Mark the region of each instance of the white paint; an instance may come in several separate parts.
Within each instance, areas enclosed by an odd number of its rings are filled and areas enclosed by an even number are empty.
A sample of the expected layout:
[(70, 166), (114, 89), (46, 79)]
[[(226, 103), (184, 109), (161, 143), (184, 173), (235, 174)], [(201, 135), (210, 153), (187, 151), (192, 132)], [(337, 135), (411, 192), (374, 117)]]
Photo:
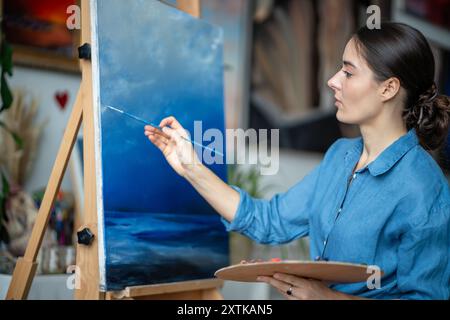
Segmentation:
[[(13, 70), (14, 73), (9, 82), (12, 89), (24, 89), (26, 93), (37, 100), (39, 105), (38, 112), (36, 116), (36, 123), (48, 122), (42, 133), (39, 147), (36, 153), (35, 163), (26, 182), (25, 189), (28, 192), (33, 192), (47, 185), (56, 156), (76, 98), (80, 83), (80, 75), (64, 73), (53, 72), (45, 70), (33, 69), (15, 66)], [(60, 110), (54, 94), (58, 91), (65, 91), (67, 90), (69, 94), (68, 102), (64, 111)], [(62, 190), (67, 191), (72, 191), (70, 176), (66, 171), (62, 184)]]

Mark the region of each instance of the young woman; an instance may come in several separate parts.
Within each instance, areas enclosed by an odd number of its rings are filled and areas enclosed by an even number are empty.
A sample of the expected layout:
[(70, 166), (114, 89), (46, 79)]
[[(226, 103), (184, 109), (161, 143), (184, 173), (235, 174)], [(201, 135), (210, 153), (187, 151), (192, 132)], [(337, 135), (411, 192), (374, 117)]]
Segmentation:
[(310, 236), (311, 259), (362, 263), (379, 266), (384, 272), (379, 289), (369, 289), (366, 283), (327, 285), (321, 282), (284, 274), (259, 278), (277, 288), (288, 299), (352, 299), (369, 298), (392, 299), (449, 299), (450, 277), (450, 192), (448, 183), (441, 170), (428, 151), (438, 148), (444, 141), (448, 133), (450, 117), (450, 99), (438, 93), (434, 82), (435, 70), (434, 59), (428, 43), (419, 31), (404, 24), (383, 22), (380, 29), (369, 30), (363, 26), (348, 42), (345, 49), (342, 68), (327, 83), (335, 93), (338, 120), (344, 123), (359, 125), (362, 137), (354, 139), (339, 139), (329, 149), (320, 165), (302, 180), (285, 193), (274, 196), (270, 201), (253, 198), (239, 188), (227, 185), (198, 161), (191, 144), (180, 138), (186, 133), (174, 117), (165, 118), (160, 124), (164, 134), (151, 127), (145, 127), (145, 134), (162, 152), (171, 166), (193, 186), (220, 214), (227, 229), (239, 232), (261, 243), (274, 244), (285, 243), (301, 237)]

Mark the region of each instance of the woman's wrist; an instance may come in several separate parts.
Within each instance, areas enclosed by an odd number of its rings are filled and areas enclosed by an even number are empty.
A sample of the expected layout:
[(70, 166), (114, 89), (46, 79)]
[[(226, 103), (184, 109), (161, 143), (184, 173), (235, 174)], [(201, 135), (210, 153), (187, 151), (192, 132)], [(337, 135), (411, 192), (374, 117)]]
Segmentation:
[(198, 181), (202, 174), (206, 168), (201, 162), (195, 162), (195, 163), (188, 165), (184, 167), (185, 171), (184, 178), (188, 180), (188, 181), (192, 183)]

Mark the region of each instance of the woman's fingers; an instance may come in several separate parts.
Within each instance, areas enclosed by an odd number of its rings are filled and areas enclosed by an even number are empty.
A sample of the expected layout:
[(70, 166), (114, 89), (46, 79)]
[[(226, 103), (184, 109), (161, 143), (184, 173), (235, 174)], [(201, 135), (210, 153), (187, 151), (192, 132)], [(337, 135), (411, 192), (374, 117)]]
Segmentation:
[(167, 145), (174, 142), (178, 145), (181, 145), (182, 140), (183, 136), (185, 139), (186, 132), (178, 121), (173, 117), (167, 117), (161, 121), (160, 125), (161, 130), (151, 125), (146, 125), (144, 129), (144, 134), (148, 137), (150, 141), (158, 147), (161, 151), (166, 150)]
[(176, 117), (171, 116), (170, 117), (164, 118), (161, 122), (159, 126), (162, 128), (169, 126), (174, 129), (177, 130), (181, 128), (181, 129), (183, 128), (179, 122), (174, 118)]
[[(298, 295), (300, 294), (299, 289), (300, 288), (296, 286), (291, 282), (287, 283), (287, 282), (280, 280), (277, 279), (273, 277), (264, 276), (260, 276), (257, 280), (260, 281), (265, 282), (269, 284), (275, 288), (286, 298), (290, 300), (297, 300), (299, 299)], [(290, 290), (291, 294), (289, 296), (288, 292)]]
[(163, 152), (167, 146), (167, 143), (165, 142), (160, 138), (158, 138), (154, 135), (149, 135), (148, 137), (151, 142), (156, 146)]
[(144, 129), (164, 136), (167, 139), (174, 138), (177, 136), (174, 136), (172, 132), (175, 131), (177, 132), (179, 137), (181, 137), (188, 138), (189, 136), (186, 131), (178, 121), (172, 116), (165, 118), (160, 122), (159, 127), (162, 128), (162, 131), (150, 125), (147, 125)]
[(287, 274), (279, 273), (275, 273), (274, 276), (274, 278), (280, 281), (286, 282), (287, 283), (291, 283), (297, 287), (300, 287), (305, 286), (308, 284), (308, 280), (295, 276)]
[(298, 299), (292, 295), (294, 294), (288, 295), (287, 292), (290, 288), (292, 293), (293, 292), (295, 288), (289, 284), (282, 281), (280, 281), (272, 277), (263, 276), (259, 276), (257, 280), (260, 281), (265, 282), (277, 289), (286, 299), (292, 300), (296, 300)]
[(170, 137), (166, 134), (157, 128), (156, 128), (152, 126), (148, 125), (144, 127), (146, 133), (147, 132), (151, 132), (158, 135), (162, 136), (167, 139), (170, 139)]
[(168, 144), (170, 139), (170, 136), (169, 138), (165, 138), (165, 136), (163, 136), (154, 131), (149, 131), (146, 129), (143, 134), (149, 138), (153, 138), (151, 139), (150, 139), (153, 143), (153, 139), (155, 141), (159, 141), (165, 143), (163, 144)]
[(164, 127), (162, 128), (163, 132), (158, 129), (151, 126), (145, 126), (145, 131), (143, 132), (147, 135), (154, 134), (152, 135), (157, 135), (167, 140), (168, 140), (172, 139), (177, 140), (181, 137), (179, 133), (175, 130), (169, 127)]
[(279, 289), (277, 289), (279, 293), (287, 299), (290, 300), (299, 300), (291, 295), (288, 295), (286, 292)]
[(167, 127), (163, 127), (163, 133), (164, 133), (172, 139), (178, 143), (181, 143), (181, 139), (182, 137), (178, 130)]
[(287, 292), (287, 291), (290, 287), (290, 285), (285, 282), (281, 281), (278, 280), (272, 277), (264, 276), (259, 276), (258, 279), (258, 281), (262, 281), (267, 283), (271, 285), (277, 289), (283, 292)]

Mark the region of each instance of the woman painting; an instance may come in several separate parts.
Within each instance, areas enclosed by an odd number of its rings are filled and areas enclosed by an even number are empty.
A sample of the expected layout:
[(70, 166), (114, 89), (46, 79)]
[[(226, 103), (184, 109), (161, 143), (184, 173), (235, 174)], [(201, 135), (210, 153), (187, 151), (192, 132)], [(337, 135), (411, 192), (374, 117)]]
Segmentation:
[(180, 137), (186, 134), (181, 126), (173, 116), (162, 120), (163, 133), (147, 125), (145, 132), (151, 142), (159, 148), (175, 171), (188, 180), (221, 216), (227, 230), (239, 232), (261, 243), (280, 244), (309, 235), (311, 259), (362, 263), (379, 266), (384, 272), (380, 289), (369, 289), (366, 283), (327, 285), (321, 281), (309, 280), (286, 274), (279, 274), (258, 279), (273, 285), (288, 299), (448, 299), (450, 287), (450, 192), (448, 183), (440, 168), (428, 152), (441, 146), (448, 133), (450, 114), (449, 98), (439, 94), (434, 83), (435, 63), (429, 44), (419, 31), (404, 24), (387, 22), (381, 24), (381, 29), (370, 30), (364, 27), (357, 31), (346, 45), (342, 67), (327, 83), (335, 93), (338, 120), (344, 123), (359, 125), (361, 137), (353, 139), (339, 139), (328, 150), (319, 166), (285, 193), (278, 194), (270, 200), (255, 199), (239, 188), (227, 185), (199, 162), (191, 144)]

